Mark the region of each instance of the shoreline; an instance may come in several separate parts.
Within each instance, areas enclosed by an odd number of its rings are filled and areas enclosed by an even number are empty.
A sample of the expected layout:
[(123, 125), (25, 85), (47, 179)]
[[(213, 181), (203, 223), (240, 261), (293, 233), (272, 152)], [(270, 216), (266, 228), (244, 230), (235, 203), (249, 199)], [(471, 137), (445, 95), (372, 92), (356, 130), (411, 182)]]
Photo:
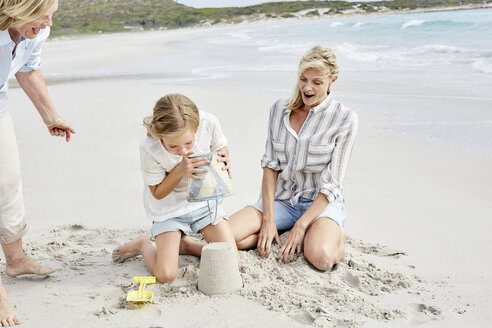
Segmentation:
[[(155, 79), (162, 79), (158, 83), (170, 83), (215, 85), (222, 82), (221, 78), (216, 78), (210, 73), (198, 75), (190, 71), (167, 71), (162, 69), (154, 73), (147, 69), (138, 72), (139, 61), (150, 59), (154, 56), (159, 59), (170, 58), (179, 61), (179, 57), (167, 57), (174, 52), (173, 41), (186, 42), (202, 37), (210, 37), (221, 33), (243, 29), (245, 25), (236, 24), (210, 27), (189, 28), (170, 30), (135, 32), (127, 32), (115, 34), (101, 34), (97, 36), (91, 36), (76, 40), (60, 39), (56, 38), (43, 49), (44, 54), (42, 71), (49, 86), (81, 82), (90, 83), (105, 80), (115, 81), (137, 79), (144, 79), (150, 82)], [(410, 88), (413, 92), (408, 92), (400, 86), (389, 92), (387, 103), (397, 98), (412, 101), (416, 99), (427, 102), (441, 103), (452, 100), (482, 105), (492, 99), (464, 92), (460, 94), (448, 92), (434, 94), (433, 91), (417, 86)], [(381, 88), (394, 88), (382, 80), (378, 88), (366, 85), (370, 78), (360, 81), (361, 76), (346, 71), (336, 85), (351, 98), (360, 98), (361, 94), (360, 88), (363, 87), (368, 96), (375, 100), (380, 92)], [(53, 60), (65, 47), (69, 48), (80, 49), (79, 53), (71, 51), (65, 59)], [(447, 148), (455, 149), (460, 147), (439, 140), (430, 144), (440, 145)], [(281, 25), (294, 24), (300, 21), (279, 20), (275, 23)], [(141, 54), (135, 50), (141, 47), (147, 47), (153, 45), (146, 54)], [(109, 55), (113, 52), (125, 53), (126, 60)], [(116, 66), (122, 64), (117, 70), (111, 71), (104, 70), (107, 64)], [(372, 128), (394, 136), (399, 134), (386, 131), (379, 125)], [(412, 136), (404, 136), (405, 140), (423, 141), (418, 134), (414, 140)], [(82, 55), (82, 50), (89, 48), (94, 49), (89, 56)], [(133, 39), (131, 47), (121, 45), (128, 38)], [(250, 26), (259, 26), (272, 23), (271, 22), (253, 22)], [(11, 89), (17, 89), (16, 80), (11, 80)], [(241, 76), (247, 78), (257, 73), (252, 71)], [(120, 68), (137, 67), (131, 73)], [(475, 154), (483, 149), (468, 150)], [(77, 60), (77, 66), (72, 65), (72, 60)], [(285, 76), (290, 74), (286, 71)]]
[[(255, 19), (246, 19), (238, 23), (230, 22), (220, 22), (215, 24), (205, 23), (201, 23), (191, 26), (176, 28), (164, 28), (144, 30), (140, 29), (136, 26), (128, 31), (110, 32), (99, 31), (94, 33), (86, 33), (67, 35), (62, 35), (48, 38), (48, 42), (59, 40), (74, 40), (106, 35), (113, 35), (141, 33), (163, 31), (181, 31), (205, 29), (224, 28), (238, 26), (258, 25), (276, 23), (283, 23), (287, 24), (295, 22), (299, 22), (313, 20), (329, 20), (347, 17), (362, 17), (366, 16), (406, 14), (433, 12), (438, 12), (481, 9), (492, 9), (492, 3), (486, 4), (473, 4), (461, 6), (425, 8), (394, 10), (380, 10), (376, 12), (357, 12), (340, 14), (336, 14), (320, 16), (310, 16), (302, 15), (295, 17), (286, 18), (272, 17), (273, 18), (266, 17)], [(326, 8), (312, 8), (307, 11), (318, 10), (326, 10)]]

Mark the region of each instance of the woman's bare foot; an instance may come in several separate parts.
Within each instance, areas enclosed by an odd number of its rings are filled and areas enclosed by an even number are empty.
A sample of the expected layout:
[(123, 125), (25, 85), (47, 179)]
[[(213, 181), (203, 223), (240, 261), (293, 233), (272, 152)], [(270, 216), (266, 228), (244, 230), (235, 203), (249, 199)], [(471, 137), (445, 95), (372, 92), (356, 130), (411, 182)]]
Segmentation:
[(13, 277), (25, 274), (33, 274), (43, 276), (49, 275), (57, 270), (55, 269), (43, 266), (39, 264), (24, 256), (25, 257), (14, 259), (7, 259), (6, 264), (6, 274)]
[(22, 245), (22, 239), (18, 239), (18, 240), (12, 243), (8, 244), (2, 244), (2, 248), (4, 252), (6, 261), (6, 274), (10, 276), (17, 276), (25, 274), (32, 274), (39, 275), (43, 276), (48, 275), (56, 271), (55, 269), (43, 266), (26, 257)]
[(0, 281), (0, 326), (5, 326), (3, 327), (17, 325), (21, 323), (21, 321), (17, 314), (15, 313), (9, 304), (8, 301), (7, 293)]
[(121, 263), (125, 261), (130, 258), (140, 255), (143, 245), (151, 243), (149, 235), (142, 235), (131, 241), (119, 246), (113, 250), (112, 256), (114, 263)]

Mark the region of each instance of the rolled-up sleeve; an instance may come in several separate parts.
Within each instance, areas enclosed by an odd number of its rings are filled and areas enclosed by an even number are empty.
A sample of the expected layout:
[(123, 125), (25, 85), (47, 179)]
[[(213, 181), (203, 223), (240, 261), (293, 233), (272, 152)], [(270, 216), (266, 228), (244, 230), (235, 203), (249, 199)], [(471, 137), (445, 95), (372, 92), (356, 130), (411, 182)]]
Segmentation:
[(152, 186), (160, 184), (164, 179), (166, 175), (165, 169), (144, 149), (141, 146), (140, 150), (140, 154), (141, 170), (144, 182), (147, 185)]
[(276, 122), (277, 118), (276, 111), (276, 107), (280, 104), (277, 102), (271, 107), (270, 112), (268, 126), (268, 133), (266, 142), (265, 147), (265, 151), (263, 156), (261, 160), (261, 168), (268, 167), (275, 171), (280, 171), (281, 169), (280, 162), (275, 154), (275, 150), (273, 144), (273, 137), (274, 129), (276, 124), (281, 124), (281, 122)]
[(358, 126), (358, 116), (353, 112), (351, 112), (344, 127), (340, 132), (336, 139), (336, 144), (332, 154), (331, 162), (321, 175), (321, 181), (320, 192), (324, 194), (330, 202), (333, 202), (334, 200), (342, 195), (343, 187), (342, 182), (346, 172), (356, 135)]
[(41, 66), (41, 50), (42, 46), (48, 37), (50, 32), (49, 27), (47, 27), (46, 30), (47, 31), (43, 30), (42, 34), (38, 36), (37, 42), (35, 46), (26, 63), (19, 70), (19, 72), (27, 72), (31, 71), (36, 70)]

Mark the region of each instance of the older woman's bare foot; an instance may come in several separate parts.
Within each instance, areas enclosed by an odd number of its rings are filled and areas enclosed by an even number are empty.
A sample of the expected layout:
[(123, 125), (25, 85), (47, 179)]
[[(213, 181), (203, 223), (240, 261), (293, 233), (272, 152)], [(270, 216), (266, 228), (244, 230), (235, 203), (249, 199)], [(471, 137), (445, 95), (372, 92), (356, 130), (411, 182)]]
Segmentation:
[(141, 254), (142, 247), (146, 244), (150, 244), (151, 243), (149, 235), (142, 235), (131, 241), (119, 246), (113, 250), (112, 258), (115, 263), (121, 263), (125, 261), (130, 258), (137, 256)]
[(15, 313), (9, 304), (8, 301), (7, 293), (3, 285), (0, 285), (0, 326), (5, 326), (3, 327), (17, 325), (21, 323), (21, 321), (17, 314)]
[(56, 269), (46, 267), (36, 263), (30, 259), (25, 256), (21, 258), (7, 259), (6, 268), (6, 274), (13, 277), (25, 274), (31, 274), (43, 276), (48, 275), (56, 271)]
[(55, 269), (43, 266), (34, 262), (26, 256), (23, 250), (22, 243), (22, 239), (18, 239), (18, 240), (12, 243), (8, 244), (2, 244), (2, 249), (3, 249), (6, 261), (6, 274), (10, 276), (17, 276), (25, 274), (32, 274), (39, 275), (43, 276), (48, 275), (56, 271)]

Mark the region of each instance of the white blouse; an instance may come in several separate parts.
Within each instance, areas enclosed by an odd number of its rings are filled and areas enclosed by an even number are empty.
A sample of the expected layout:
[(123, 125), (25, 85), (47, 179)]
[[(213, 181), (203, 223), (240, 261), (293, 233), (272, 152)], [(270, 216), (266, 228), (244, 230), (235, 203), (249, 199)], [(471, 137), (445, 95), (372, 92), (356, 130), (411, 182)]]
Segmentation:
[[(163, 221), (170, 218), (178, 217), (208, 205), (206, 201), (198, 202), (188, 202), (186, 198), (187, 196), (187, 187), (189, 178), (185, 177), (179, 182), (172, 192), (162, 199), (159, 200), (153, 197), (149, 187), (161, 183), (169, 172), (182, 160), (181, 156), (175, 155), (168, 152), (162, 145), (160, 140), (147, 135), (140, 143), (140, 152), (141, 170), (144, 182), (145, 183), (143, 197), (144, 206), (148, 217), (153, 221)], [(215, 152), (227, 145), (227, 141), (223, 133), (219, 122), (216, 117), (203, 111), (199, 111), (200, 121), (195, 137), (195, 144), (191, 150), (196, 154)]]
[(26, 72), (35, 70), (39, 68), (41, 64), (41, 47), (48, 37), (50, 33), (50, 28), (48, 27), (41, 30), (39, 35), (33, 39), (21, 39), (16, 48), (14, 55), (12, 52), (15, 46), (15, 42), (11, 40), (8, 30), (0, 30), (0, 117), (6, 114), (8, 110), (7, 98), (6, 93), (8, 89), (8, 80), (13, 77), (18, 72)]

